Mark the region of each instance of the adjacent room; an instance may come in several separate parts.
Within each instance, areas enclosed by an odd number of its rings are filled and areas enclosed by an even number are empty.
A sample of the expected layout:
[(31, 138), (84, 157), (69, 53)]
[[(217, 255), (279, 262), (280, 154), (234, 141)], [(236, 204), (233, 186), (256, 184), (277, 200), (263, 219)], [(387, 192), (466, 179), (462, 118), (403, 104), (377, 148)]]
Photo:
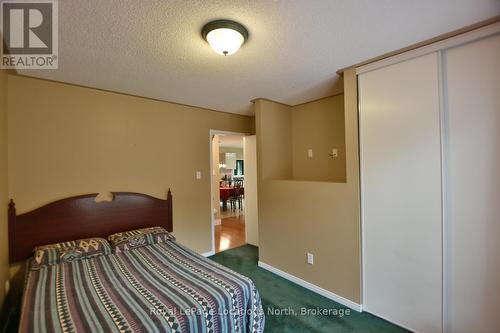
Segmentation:
[(339, 0), (163, 0), (0, 0), (0, 333), (141, 333), (145, 332), (200, 333), (500, 333), (500, 327), (500, 87), (500, 0), (343, 1)]
[(213, 136), (212, 149), (212, 154), (218, 153), (218, 158), (214, 155), (214, 170), (212, 170), (212, 176), (215, 190), (214, 197), (216, 198), (214, 202), (215, 238), (215, 253), (241, 246), (246, 244), (245, 207), (245, 170), (244, 139), (244, 135), (229, 135), (219, 134)]

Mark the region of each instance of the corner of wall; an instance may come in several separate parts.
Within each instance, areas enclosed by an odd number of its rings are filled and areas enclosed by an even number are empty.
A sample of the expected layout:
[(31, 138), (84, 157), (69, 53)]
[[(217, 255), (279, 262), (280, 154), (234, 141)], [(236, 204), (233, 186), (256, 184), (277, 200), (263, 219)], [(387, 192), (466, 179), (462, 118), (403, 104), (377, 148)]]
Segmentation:
[[(345, 123), (343, 94), (338, 94), (291, 107), (292, 129), (292, 159), (293, 179), (298, 180), (342, 183), (346, 183), (346, 168)], [(335, 148), (338, 156), (330, 156)], [(309, 151), (313, 155), (309, 157)]]
[[(264, 179), (292, 179), (292, 149), (291, 144), (292, 140), (291, 133), (291, 107), (280, 103), (264, 99), (255, 99), (256, 124), (257, 142), (258, 150), (259, 178)], [(266, 145), (261, 144), (266, 141)]]
[[(357, 97), (353, 93), (357, 88), (355, 84), (347, 86), (349, 99), (343, 120), (345, 124), (345, 134), (347, 182), (339, 183), (324, 181), (297, 181), (290, 177), (276, 177), (279, 168), (274, 166), (286, 160), (286, 155), (279, 154), (279, 148), (286, 141), (288, 147), (292, 148), (292, 126), (286, 135), (288, 126), (277, 114), (286, 109), (291, 114), (293, 107), (288, 107), (265, 100), (255, 102), (259, 177), (258, 193), (259, 209), (259, 260), (266, 264), (317, 287), (317, 290), (323, 289), (357, 304), (361, 302), (361, 284), (359, 206), (359, 166), (357, 162), (358, 147), (357, 136), (357, 104), (351, 99)], [(305, 253), (313, 253), (316, 259), (314, 266), (307, 265)], [(310, 102), (322, 104), (329, 101), (328, 100)], [(311, 108), (310, 104), (299, 108)], [(285, 133), (276, 133), (275, 128)], [(314, 105), (311, 109), (316, 112)]]

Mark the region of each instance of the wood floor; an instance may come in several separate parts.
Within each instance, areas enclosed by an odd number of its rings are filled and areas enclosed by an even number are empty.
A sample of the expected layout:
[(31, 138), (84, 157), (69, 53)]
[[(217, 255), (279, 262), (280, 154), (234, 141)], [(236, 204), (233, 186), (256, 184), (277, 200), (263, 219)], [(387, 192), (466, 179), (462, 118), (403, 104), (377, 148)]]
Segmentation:
[(221, 224), (215, 226), (215, 252), (217, 253), (229, 249), (241, 246), (246, 244), (245, 235), (245, 224), (244, 215), (238, 215), (236, 216), (227, 217), (221, 219)]

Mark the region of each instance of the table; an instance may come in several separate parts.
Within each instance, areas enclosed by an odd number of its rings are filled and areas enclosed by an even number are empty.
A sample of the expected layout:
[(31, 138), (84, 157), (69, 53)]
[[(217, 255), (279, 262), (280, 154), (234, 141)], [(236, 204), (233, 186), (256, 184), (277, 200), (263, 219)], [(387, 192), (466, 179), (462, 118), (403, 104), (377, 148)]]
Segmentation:
[[(223, 211), (226, 211), (227, 209), (227, 200), (234, 194), (235, 188), (231, 187), (220, 187), (219, 189), (220, 195), (220, 199), (222, 202), (222, 207)], [(244, 192), (244, 188), (242, 187), (240, 187), (242, 195)]]

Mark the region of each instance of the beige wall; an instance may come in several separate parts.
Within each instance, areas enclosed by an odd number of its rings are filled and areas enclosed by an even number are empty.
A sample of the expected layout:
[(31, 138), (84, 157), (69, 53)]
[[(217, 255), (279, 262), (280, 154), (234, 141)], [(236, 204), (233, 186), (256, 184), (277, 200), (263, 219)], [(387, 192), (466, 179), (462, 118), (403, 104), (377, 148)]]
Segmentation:
[(257, 159), (256, 150), (257, 152), (256, 141), (256, 135), (244, 137), (244, 153), (245, 175), (245, 208), (244, 212), (245, 216), (245, 220), (246, 242), (253, 245), (258, 246), (258, 199)]
[[(172, 188), (174, 199), (174, 232), (180, 242), (199, 252), (211, 251), (211, 226), (209, 129), (252, 133), (254, 118), (234, 115), (175, 104), (29, 78), (9, 75), (9, 110), (9, 195), (16, 200), (18, 212), (22, 213), (57, 199), (78, 194), (102, 191), (134, 191), (165, 198), (168, 187)], [(194, 174), (198, 170), (202, 172), (202, 180), (196, 180)]]
[[(355, 302), (360, 303), (361, 286), (360, 265), (359, 182), (356, 79), (354, 71), (347, 71), (345, 75), (345, 115), (346, 171), (347, 183), (298, 181), (294, 180), (269, 180), (265, 172), (270, 159), (267, 155), (271, 153), (268, 145), (275, 146), (274, 141), (283, 141), (282, 135), (273, 133), (273, 124), (283, 116), (274, 114), (286, 112), (283, 106), (266, 100), (255, 101), (259, 184), (258, 194), (259, 210), (259, 260)], [(315, 257), (315, 265), (307, 265), (306, 260), (306, 252), (312, 252)]]
[(261, 116), (255, 118), (256, 128), (260, 128), (260, 134), (257, 138), (257, 141), (265, 142), (265, 145), (258, 145), (258, 159), (262, 162), (260, 168), (260, 176), (264, 179), (291, 179), (293, 175), (292, 166), (292, 149), (291, 142), (292, 138), (291, 125), (291, 108), (285, 105), (271, 102), (263, 99), (255, 100), (254, 106), (256, 111), (259, 110)]
[(7, 194), (8, 190), (7, 181), (7, 111), (8, 91), (7, 87), (8, 81), (8, 75), (4, 70), (0, 70), (0, 312), (2, 309), (5, 297), (5, 291), (4, 287), (9, 274), (8, 255), (8, 241), (7, 212), (8, 198)]
[[(332, 97), (326, 98), (292, 107), (292, 151), (293, 179), (322, 181), (345, 182), (346, 178), (345, 153), (344, 98), (343, 93)], [(334, 158), (328, 156), (334, 148), (338, 150), (338, 157)], [(308, 149), (312, 149), (313, 153), (313, 158), (308, 158)]]
[[(264, 179), (279, 179), (342, 182), (346, 182), (346, 162), (344, 114), (344, 95), (338, 95), (295, 106), (289, 106), (263, 99), (255, 99), (255, 108), (265, 105), (261, 116), (256, 118), (257, 125), (261, 130), (258, 140), (267, 144), (261, 146), (260, 157), (263, 161), (261, 174)], [(332, 159), (329, 155), (335, 147), (338, 151), (338, 157)], [(313, 158), (307, 155), (310, 148), (313, 152)]]

